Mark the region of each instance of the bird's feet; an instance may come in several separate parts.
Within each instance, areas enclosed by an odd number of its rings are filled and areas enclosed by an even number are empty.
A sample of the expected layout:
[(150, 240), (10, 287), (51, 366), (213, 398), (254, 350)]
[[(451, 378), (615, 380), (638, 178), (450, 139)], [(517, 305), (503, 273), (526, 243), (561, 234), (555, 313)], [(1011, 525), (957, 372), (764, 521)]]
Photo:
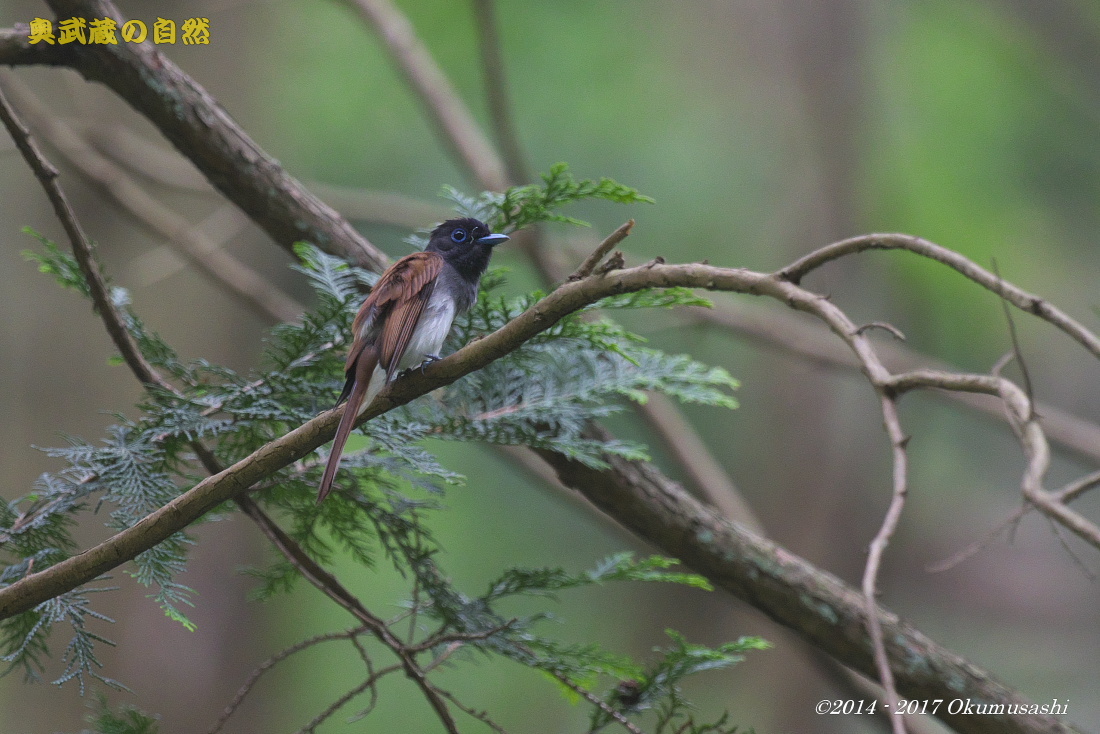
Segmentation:
[(442, 360), (438, 355), (433, 355), (429, 354), (425, 356), (419, 368), (422, 375), (425, 367), (430, 364)]

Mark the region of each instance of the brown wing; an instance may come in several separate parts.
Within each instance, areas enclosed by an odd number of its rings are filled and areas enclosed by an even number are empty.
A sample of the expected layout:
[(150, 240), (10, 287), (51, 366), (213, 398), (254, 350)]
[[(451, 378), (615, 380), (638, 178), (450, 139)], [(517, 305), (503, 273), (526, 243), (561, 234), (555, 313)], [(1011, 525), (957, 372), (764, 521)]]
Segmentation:
[(378, 363), (391, 376), (402, 358), (444, 263), (442, 256), (434, 252), (417, 252), (401, 258), (384, 273), (363, 304), (353, 324), (354, 341), (346, 364), (347, 372), (353, 369), (356, 360), (368, 341), (378, 346)]

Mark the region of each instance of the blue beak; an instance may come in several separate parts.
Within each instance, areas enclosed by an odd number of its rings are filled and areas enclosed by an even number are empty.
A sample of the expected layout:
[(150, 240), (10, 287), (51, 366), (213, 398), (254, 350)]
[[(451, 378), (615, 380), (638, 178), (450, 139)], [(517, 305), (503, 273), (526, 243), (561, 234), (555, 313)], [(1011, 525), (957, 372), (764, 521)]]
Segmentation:
[(494, 247), (510, 239), (507, 235), (501, 234), (489, 234), (476, 240), (476, 244), (488, 245)]

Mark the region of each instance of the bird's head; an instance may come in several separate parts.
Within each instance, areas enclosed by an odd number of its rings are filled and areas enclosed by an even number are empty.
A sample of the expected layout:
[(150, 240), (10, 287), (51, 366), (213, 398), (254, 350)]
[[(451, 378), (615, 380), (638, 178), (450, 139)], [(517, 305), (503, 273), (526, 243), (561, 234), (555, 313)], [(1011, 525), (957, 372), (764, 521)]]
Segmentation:
[(461, 218), (445, 221), (433, 230), (426, 250), (437, 252), (465, 278), (476, 284), (486, 269), (495, 246), (510, 239), (507, 235), (492, 233), (484, 223), (474, 218)]
[(507, 235), (492, 233), (484, 223), (475, 218), (461, 218), (448, 220), (439, 225), (432, 231), (427, 250), (438, 252), (446, 256), (452, 253), (456, 255), (464, 254), (473, 250), (481, 250), (487, 253), (495, 246), (510, 239)]

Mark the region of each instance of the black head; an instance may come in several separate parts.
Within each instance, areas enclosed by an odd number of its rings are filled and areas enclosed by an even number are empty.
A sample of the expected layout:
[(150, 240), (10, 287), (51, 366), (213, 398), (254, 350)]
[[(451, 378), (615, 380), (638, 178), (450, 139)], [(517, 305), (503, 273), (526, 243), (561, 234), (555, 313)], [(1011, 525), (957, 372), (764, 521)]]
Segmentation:
[(440, 253), (444, 258), (464, 276), (476, 281), (486, 269), (491, 256), (493, 247), (509, 239), (506, 235), (492, 233), (483, 222), (472, 218), (459, 218), (445, 221), (433, 230), (426, 250)]

